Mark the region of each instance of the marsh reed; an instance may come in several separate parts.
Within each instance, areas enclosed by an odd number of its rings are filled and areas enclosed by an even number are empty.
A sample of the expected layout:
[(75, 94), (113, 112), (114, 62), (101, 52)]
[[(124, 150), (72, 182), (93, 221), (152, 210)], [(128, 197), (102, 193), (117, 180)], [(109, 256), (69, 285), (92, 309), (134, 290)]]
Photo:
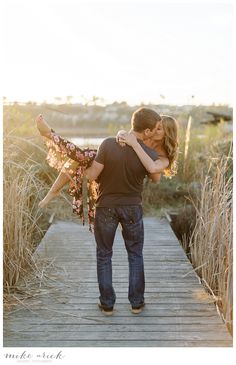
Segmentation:
[(24, 290), (29, 294), (29, 292), (36, 282), (37, 277), (42, 278), (42, 272), (45, 272), (45, 268), (50, 266), (47, 261), (39, 260), (35, 257), (34, 252), (49, 226), (49, 218), (56, 212), (57, 217), (63, 219), (69, 219), (72, 215), (72, 207), (68, 197), (67, 190), (61, 194), (61, 200), (58, 196), (58, 200), (47, 209), (41, 210), (38, 207), (38, 203), (45, 195), (55, 178), (56, 174), (48, 165), (45, 160), (46, 152), (42, 145), (40, 137), (23, 137), (20, 135), (14, 135), (10, 133), (5, 133), (4, 137), (3, 166), (3, 237), (4, 244), (3, 255), (3, 271), (4, 301), (7, 303), (11, 302), (19, 288), (21, 293), (23, 289), (22, 284), (27, 283)]
[(233, 298), (233, 220), (232, 197), (233, 184), (232, 183), (232, 174), (229, 167), (232, 162), (232, 157), (230, 155), (219, 158), (211, 159), (208, 173), (202, 180), (202, 184), (201, 193), (198, 201), (193, 203), (196, 210), (196, 224), (191, 236), (189, 244), (190, 254), (191, 260), (198, 274), (215, 299), (216, 303), (229, 330), (232, 334)]
[(3, 264), (3, 277), (5, 289), (9, 289), (17, 284), (20, 277), (26, 269), (33, 265), (32, 254), (34, 250), (34, 243), (38, 235), (43, 237), (43, 232), (38, 223), (41, 215), (37, 207), (38, 196), (42, 187), (42, 183), (37, 176), (39, 168), (36, 162), (32, 165), (32, 159), (29, 158), (21, 162), (16, 160), (11, 152), (16, 145), (8, 142), (5, 146), (4, 165), (3, 200), (3, 217), (4, 221), (3, 228), (4, 245)]

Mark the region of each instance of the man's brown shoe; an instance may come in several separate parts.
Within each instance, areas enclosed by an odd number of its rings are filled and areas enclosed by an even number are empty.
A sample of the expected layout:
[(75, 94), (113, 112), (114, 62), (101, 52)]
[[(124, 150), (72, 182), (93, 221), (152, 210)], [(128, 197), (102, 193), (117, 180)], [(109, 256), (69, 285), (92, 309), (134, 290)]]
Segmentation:
[(100, 310), (101, 310), (104, 315), (109, 316), (113, 315), (113, 307), (110, 307), (110, 308), (104, 305), (99, 302), (98, 301), (98, 306)]
[(143, 303), (137, 306), (132, 306), (131, 308), (131, 312), (134, 314), (140, 314), (144, 308), (145, 304), (146, 303)]

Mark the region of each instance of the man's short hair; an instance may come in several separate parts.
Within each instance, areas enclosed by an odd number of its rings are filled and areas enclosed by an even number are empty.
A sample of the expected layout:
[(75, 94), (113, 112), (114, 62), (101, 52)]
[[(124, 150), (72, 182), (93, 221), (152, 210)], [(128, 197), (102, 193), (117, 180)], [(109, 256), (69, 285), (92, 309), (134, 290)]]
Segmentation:
[(156, 127), (156, 123), (160, 121), (161, 121), (161, 116), (153, 110), (148, 108), (140, 107), (142, 108), (137, 109), (133, 114), (131, 120), (132, 129), (136, 132), (142, 132), (146, 129), (148, 129), (152, 130)]

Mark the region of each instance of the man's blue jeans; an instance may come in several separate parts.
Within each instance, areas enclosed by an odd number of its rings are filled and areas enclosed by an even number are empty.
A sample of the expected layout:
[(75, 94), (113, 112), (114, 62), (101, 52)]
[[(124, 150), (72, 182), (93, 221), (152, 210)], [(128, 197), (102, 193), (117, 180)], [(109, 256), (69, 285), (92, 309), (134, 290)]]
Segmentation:
[(141, 205), (134, 205), (130, 206), (104, 207), (97, 207), (96, 210), (94, 231), (97, 247), (97, 272), (101, 304), (109, 308), (114, 306), (116, 298), (115, 292), (112, 283), (112, 262), (113, 244), (117, 227), (120, 222), (122, 228), (122, 232), (128, 256), (129, 266), (129, 289), (128, 298), (132, 306), (137, 306), (144, 303), (144, 295), (145, 285), (144, 272), (143, 253), (144, 233), (143, 220), (142, 218), (143, 214)]

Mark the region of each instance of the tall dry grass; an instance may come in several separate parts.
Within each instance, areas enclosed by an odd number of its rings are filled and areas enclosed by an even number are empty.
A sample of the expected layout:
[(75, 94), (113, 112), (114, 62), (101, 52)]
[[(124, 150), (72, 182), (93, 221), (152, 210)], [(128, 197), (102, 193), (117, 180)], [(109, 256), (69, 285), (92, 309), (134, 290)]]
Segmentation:
[(44, 271), (46, 262), (35, 261), (34, 251), (49, 227), (49, 219), (53, 213), (60, 219), (70, 218), (72, 215), (72, 205), (68, 196), (67, 192), (62, 194), (62, 199), (59, 198), (47, 208), (43, 210), (38, 209), (38, 203), (46, 194), (56, 177), (57, 173), (50, 168), (45, 160), (46, 154), (46, 150), (36, 128), (33, 116), (30, 112), (13, 107), (4, 111), (3, 146), (3, 237), (4, 244), (3, 255), (3, 266), (4, 296), (5, 302), (9, 303), (15, 291), (18, 291), (19, 285), (22, 293), (22, 282), (27, 282), (27, 287), (32, 286), (27, 277), (35, 278), (41, 275), (41, 269)]
[(41, 139), (36, 131), (35, 125), (32, 117), (27, 114), (17, 113), (12, 109), (12, 113), (4, 114), (3, 164), (3, 240), (4, 244), (3, 255), (3, 274), (4, 296), (4, 304), (11, 304), (16, 292), (23, 290), (22, 283), (27, 283), (24, 290), (28, 290), (32, 283), (27, 280), (30, 274), (32, 279), (41, 276), (41, 270), (44, 270), (46, 262), (42, 262), (36, 261), (34, 254), (35, 249), (45, 233), (49, 225), (48, 221), (50, 213), (38, 209), (38, 202), (44, 197), (48, 188), (55, 179), (55, 174), (45, 162), (46, 152), (42, 145)]
[(4, 175), (3, 186), (3, 234), (4, 240), (3, 263), (3, 272), (4, 288), (10, 291), (12, 287), (16, 286), (20, 277), (24, 274), (28, 268), (33, 268), (34, 264), (33, 254), (35, 247), (35, 243), (45, 234), (39, 224), (39, 221), (42, 215), (37, 206), (43, 187), (43, 182), (39, 179), (38, 175), (40, 171), (40, 165), (29, 156), (21, 161), (17, 157), (17, 145), (15, 141), (13, 142), (11, 138), (5, 138), (4, 143), (4, 162), (3, 171)]
[[(59, 199), (47, 209), (41, 210), (38, 207), (39, 201), (43, 198), (55, 179), (56, 173), (45, 163), (46, 152), (40, 142), (38, 145), (37, 141), (41, 141), (40, 137), (31, 137), (30, 138), (17, 135), (5, 131), (4, 137), (3, 168), (4, 179), (3, 180), (3, 239), (4, 243), (3, 256), (3, 273), (4, 295), (5, 303), (11, 305), (14, 294), (18, 289), (22, 292), (22, 282), (27, 282), (26, 292), (33, 286), (37, 277), (42, 278), (41, 272), (48, 266), (47, 260), (41, 261), (35, 257), (34, 252), (38, 244), (43, 237), (49, 226), (49, 219), (52, 214), (56, 212), (58, 219), (72, 216), (72, 207), (65, 191), (62, 195), (63, 199)], [(31, 277), (30, 282), (27, 278)]]
[(215, 297), (216, 302), (229, 329), (232, 333), (233, 299), (233, 224), (232, 191), (233, 187), (232, 180), (232, 155), (216, 158), (211, 160), (208, 173), (202, 180), (202, 186), (200, 198), (197, 202), (193, 202), (196, 210), (196, 224), (189, 242), (190, 255), (192, 263), (203, 282)]

